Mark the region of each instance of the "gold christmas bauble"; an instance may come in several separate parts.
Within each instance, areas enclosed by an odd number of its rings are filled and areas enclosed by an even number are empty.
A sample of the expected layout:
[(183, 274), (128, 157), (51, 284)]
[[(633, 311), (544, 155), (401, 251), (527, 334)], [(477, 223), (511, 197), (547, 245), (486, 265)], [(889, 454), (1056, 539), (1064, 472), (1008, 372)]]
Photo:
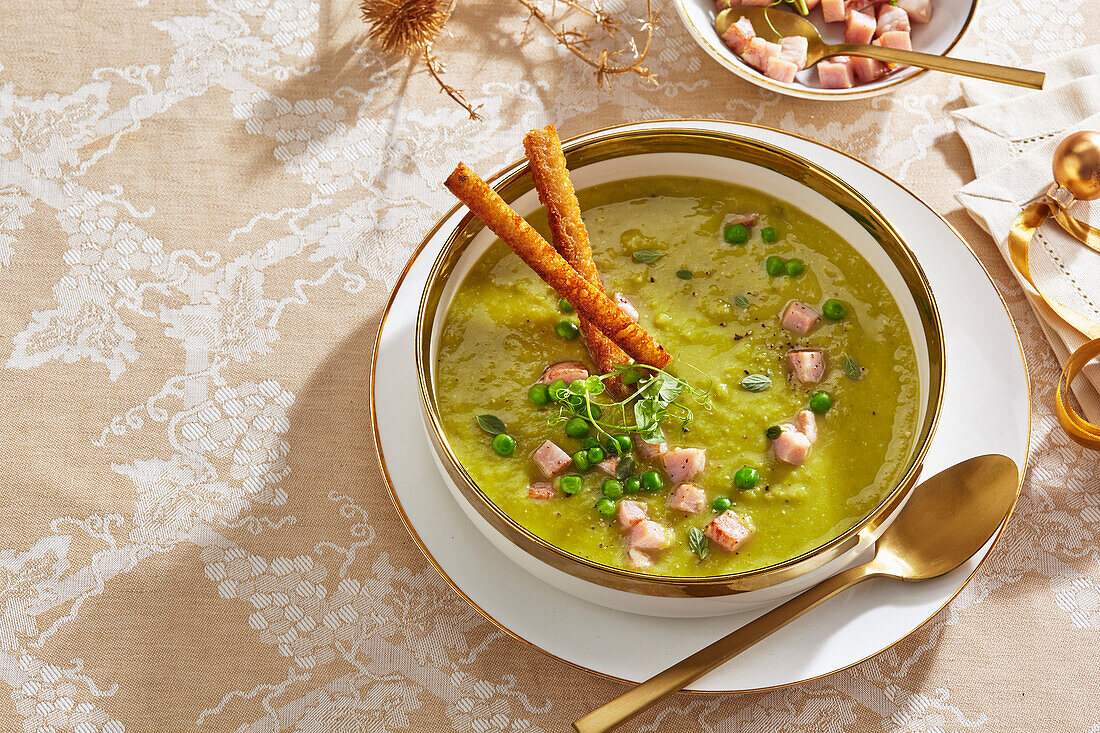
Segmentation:
[(1078, 200), (1090, 200), (1100, 198), (1100, 132), (1090, 131), (1082, 131), (1068, 136), (1056, 149), (1053, 162), (1053, 174), (1056, 182), (1070, 191)]

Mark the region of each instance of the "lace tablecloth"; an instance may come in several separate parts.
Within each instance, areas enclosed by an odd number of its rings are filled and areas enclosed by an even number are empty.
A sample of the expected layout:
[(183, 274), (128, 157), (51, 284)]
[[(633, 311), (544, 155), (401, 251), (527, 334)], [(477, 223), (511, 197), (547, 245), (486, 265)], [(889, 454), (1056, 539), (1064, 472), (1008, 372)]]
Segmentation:
[[(879, 167), (921, 195), (967, 236), (1002, 289), (1021, 331), (1034, 384), (1032, 455), (1023, 498), (1000, 546), (963, 593), (932, 622), (889, 651), (842, 673), (789, 689), (743, 696), (679, 696), (625, 728), (637, 731), (1100, 731), (1097, 653), (1100, 648), (1100, 490), (1096, 456), (1077, 448), (1058, 428), (1049, 408), (1058, 365), (998, 252), (951, 197), (974, 173), (946, 112), (960, 106), (958, 81), (930, 73), (893, 96), (830, 105), (773, 96), (729, 75), (697, 49), (668, 7), (650, 61), (662, 84), (655, 90), (621, 79), (612, 92), (597, 91), (590, 71), (538, 36), (518, 51), (524, 18), (510, 3), (464, 0), (449, 27), (458, 38), (440, 41), (450, 80), (483, 107), (477, 123), (442, 96), (420, 67), (376, 55), (349, 0), (106, 0), (96, 3), (7, 0), (0, 6), (0, 482), (3, 497), (0, 602), (0, 731), (52, 731), (552, 732), (625, 688), (549, 658), (498, 631), (451, 591), (412, 544), (390, 503), (373, 455), (366, 404), (370, 350), (385, 298), (407, 256), (453, 199), (439, 183), (459, 157), (486, 173), (519, 156), (523, 131), (554, 120), (564, 136), (623, 121), (674, 116), (720, 117), (780, 127), (843, 149)], [(985, 0), (957, 55), (1017, 64), (1100, 41), (1100, 4), (1086, 0)]]

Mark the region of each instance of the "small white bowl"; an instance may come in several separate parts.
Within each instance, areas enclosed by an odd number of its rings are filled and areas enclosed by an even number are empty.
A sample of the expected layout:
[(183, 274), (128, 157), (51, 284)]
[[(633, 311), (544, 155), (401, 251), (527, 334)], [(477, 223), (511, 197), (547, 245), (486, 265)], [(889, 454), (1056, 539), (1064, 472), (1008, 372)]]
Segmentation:
[[(673, 0), (684, 24), (697, 43), (716, 61), (737, 75), (763, 88), (791, 96), (812, 99), (855, 99), (871, 97), (891, 91), (925, 73), (925, 69), (910, 67), (897, 71), (871, 83), (859, 85), (849, 89), (824, 89), (820, 87), (817, 72), (812, 68), (799, 72), (794, 83), (779, 82), (765, 76), (745, 63), (724, 44), (714, 28), (716, 13), (714, 0)], [(962, 38), (976, 12), (978, 0), (933, 0), (933, 14), (929, 23), (913, 24), (912, 35), (913, 50), (945, 56)], [(844, 23), (825, 23), (819, 6), (808, 17), (820, 31), (823, 39), (828, 43), (843, 43)]]

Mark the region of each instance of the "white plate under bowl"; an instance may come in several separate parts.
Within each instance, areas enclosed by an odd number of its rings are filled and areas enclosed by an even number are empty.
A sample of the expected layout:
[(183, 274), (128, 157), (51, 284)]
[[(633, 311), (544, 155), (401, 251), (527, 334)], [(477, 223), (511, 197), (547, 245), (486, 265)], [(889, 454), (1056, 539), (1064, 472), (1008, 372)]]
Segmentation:
[[(714, 0), (674, 0), (679, 16), (693, 38), (710, 56), (727, 69), (758, 86), (791, 96), (827, 100), (866, 98), (895, 90), (902, 84), (913, 80), (927, 70), (910, 66), (870, 83), (857, 85), (850, 89), (822, 89), (819, 83), (817, 72), (812, 68), (799, 72), (792, 83), (779, 82), (769, 78), (749, 66), (728, 48), (721, 40), (713, 26), (716, 15)], [(913, 50), (945, 56), (963, 37), (976, 11), (978, 0), (933, 0), (933, 14), (929, 23), (913, 23), (911, 32)], [(819, 6), (808, 16), (827, 43), (844, 43), (844, 23), (825, 23)]]
[[(435, 468), (416, 406), (419, 396), (413, 361), (415, 321), (420, 294), (439, 245), (431, 245), (414, 254), (392, 295), (378, 335), (372, 371), (371, 404), (376, 446), (396, 507), (414, 539), (452, 587), (504, 631), (567, 662), (602, 675), (633, 682), (641, 681), (759, 615), (762, 611), (690, 620), (643, 616), (594, 605), (558, 591), (522, 570), (485, 539), (459, 508)], [(1029, 400), (1005, 400), (1002, 395), (1028, 395), (1030, 388), (1018, 336), (1004, 304), (984, 269), (949, 224), (899, 184), (839, 151), (776, 130), (735, 123), (693, 120), (642, 123), (617, 129), (710, 129), (761, 140), (807, 158), (863, 191), (875, 191), (874, 204), (909, 243), (928, 276), (941, 310), (947, 346), (947, 380), (940, 423), (924, 463), (926, 477), (973, 455), (1000, 452), (1012, 458), (1024, 473), (1030, 429)], [(934, 616), (968, 581), (996, 541), (996, 537), (964, 565), (941, 578), (914, 584), (875, 580), (839, 595), (693, 684), (689, 690), (731, 692), (774, 688), (830, 674), (889, 648)], [(974, 414), (982, 415), (983, 431), (973, 431)], [(636, 645), (637, 637), (661, 642)]]

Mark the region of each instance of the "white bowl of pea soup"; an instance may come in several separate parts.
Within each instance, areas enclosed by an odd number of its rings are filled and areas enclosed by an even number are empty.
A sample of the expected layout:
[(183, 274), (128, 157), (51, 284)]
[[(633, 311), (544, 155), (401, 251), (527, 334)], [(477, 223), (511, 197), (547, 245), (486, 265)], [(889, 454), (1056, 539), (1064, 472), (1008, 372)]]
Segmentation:
[[(798, 592), (835, 572), (881, 535), (914, 486), (938, 417), (943, 381), (943, 342), (935, 300), (913, 255), (873, 205), (875, 192), (857, 192), (805, 159), (752, 139), (694, 130), (686, 123), (637, 125), (590, 134), (563, 146), (603, 286), (674, 358), (662, 369), (625, 363), (611, 375), (599, 374), (579, 334), (577, 313), (474, 217), (465, 217), (455, 230), (431, 235), (448, 238), (425, 287), (419, 315), (416, 356), (425, 424), (443, 479), (472, 522), (506, 555), (548, 583), (598, 604), (652, 615), (693, 616), (745, 610)], [(495, 190), (550, 241), (547, 222), (524, 161), (498, 175)]]

